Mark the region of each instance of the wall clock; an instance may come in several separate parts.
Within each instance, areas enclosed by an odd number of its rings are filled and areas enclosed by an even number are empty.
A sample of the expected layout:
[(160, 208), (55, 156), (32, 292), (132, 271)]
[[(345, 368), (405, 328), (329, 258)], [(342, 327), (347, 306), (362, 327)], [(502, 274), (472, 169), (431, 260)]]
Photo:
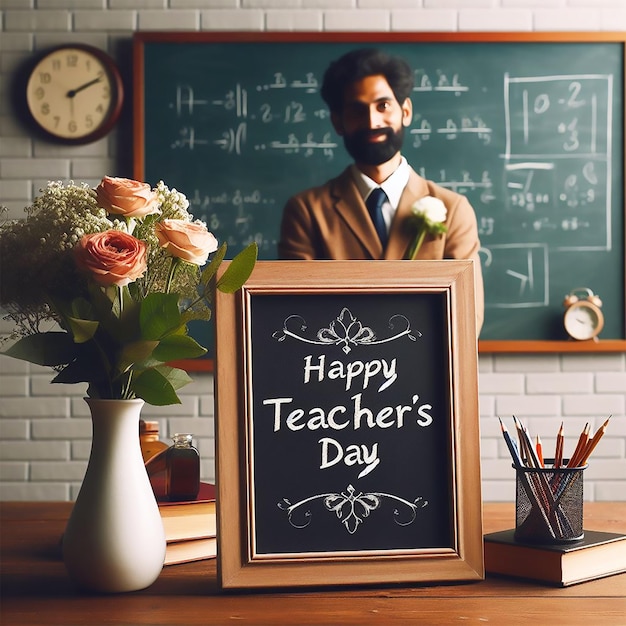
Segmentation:
[(57, 47), (45, 53), (29, 72), (26, 87), (26, 100), (29, 113), (37, 127), (50, 137), (66, 143), (83, 144), (92, 142), (102, 137), (112, 129), (120, 115), (124, 96), (121, 75), (113, 59), (100, 49), (84, 44), (69, 44)]
[[(594, 294), (592, 290), (587, 288), (578, 288), (573, 290), (566, 296), (563, 304), (566, 308), (564, 315), (563, 321), (565, 329), (569, 336), (576, 340), (596, 340), (604, 325), (604, 316), (601, 310), (602, 302), (600, 298)], [(575, 294), (585, 292), (585, 295), (581, 298)]]

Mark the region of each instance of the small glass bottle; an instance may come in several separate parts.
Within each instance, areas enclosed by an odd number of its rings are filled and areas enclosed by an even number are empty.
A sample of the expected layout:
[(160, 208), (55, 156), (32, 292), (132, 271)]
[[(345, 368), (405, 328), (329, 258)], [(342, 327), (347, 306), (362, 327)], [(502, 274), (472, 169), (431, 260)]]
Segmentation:
[(178, 433), (173, 436), (173, 445), (166, 451), (166, 483), (165, 487), (168, 501), (183, 501), (194, 500), (198, 495), (200, 484), (200, 458), (198, 450), (192, 444), (193, 434)]

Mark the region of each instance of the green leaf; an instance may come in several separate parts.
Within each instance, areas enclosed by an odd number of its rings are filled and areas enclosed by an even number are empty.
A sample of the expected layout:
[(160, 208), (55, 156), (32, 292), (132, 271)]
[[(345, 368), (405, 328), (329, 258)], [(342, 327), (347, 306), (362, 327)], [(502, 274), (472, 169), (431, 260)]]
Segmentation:
[(161, 340), (153, 353), (153, 357), (162, 362), (166, 362), (179, 359), (196, 358), (207, 353), (207, 349), (202, 346), (190, 336), (186, 335), (175, 334), (167, 337)]
[(76, 356), (76, 346), (71, 336), (64, 332), (48, 332), (44, 333), (38, 333), (24, 337), (4, 351), (3, 354), (43, 366), (57, 366), (69, 364)]
[(200, 280), (200, 285), (208, 285), (217, 272), (226, 254), (227, 248), (227, 244), (223, 242), (209, 263), (202, 272)]
[(57, 374), (50, 382), (53, 383), (74, 384), (84, 382), (89, 382), (89, 376), (82, 367), (77, 365), (76, 363), (72, 363)]
[(140, 373), (133, 378), (133, 390), (138, 397), (143, 399), (148, 403), (157, 406), (161, 406), (181, 403), (176, 392), (177, 389), (187, 384), (192, 380), (185, 371), (177, 368), (163, 366), (158, 368), (153, 368)]
[(78, 343), (83, 343), (93, 338), (99, 326), (99, 322), (85, 319), (80, 319), (73, 317), (68, 317), (67, 320), (75, 342)]
[(257, 259), (258, 251), (257, 243), (252, 243), (238, 254), (231, 262), (217, 283), (217, 289), (225, 293), (233, 293), (239, 289), (246, 281), (252, 272)]
[(75, 358), (65, 367), (61, 370), (51, 382), (56, 383), (64, 383), (69, 384), (83, 382), (90, 382), (98, 380), (108, 380), (110, 372), (109, 367), (109, 362), (97, 348), (95, 343), (90, 341), (82, 344), (75, 344), (76, 350)]
[[(102, 328), (117, 342), (121, 344), (130, 341), (139, 335), (139, 307), (131, 298), (127, 287), (120, 289), (116, 287), (109, 287), (105, 289), (97, 285), (90, 283), (89, 288), (91, 311), (89, 315), (80, 315), (80, 317), (99, 320)], [(123, 306), (120, 307), (119, 292), (121, 292)]]
[(147, 295), (141, 303), (140, 318), (141, 338), (158, 341), (170, 334), (182, 325), (181, 316), (178, 307), (178, 296), (175, 294), (153, 293)]
[(117, 369), (118, 373), (122, 373), (135, 364), (140, 364), (148, 360), (152, 355), (159, 342), (151, 340), (139, 340), (141, 341), (132, 342), (123, 346), (118, 360)]
[(56, 375), (51, 381), (51, 383), (56, 383), (73, 384), (83, 382), (90, 382), (93, 377), (93, 372), (85, 368), (83, 361), (73, 361)]

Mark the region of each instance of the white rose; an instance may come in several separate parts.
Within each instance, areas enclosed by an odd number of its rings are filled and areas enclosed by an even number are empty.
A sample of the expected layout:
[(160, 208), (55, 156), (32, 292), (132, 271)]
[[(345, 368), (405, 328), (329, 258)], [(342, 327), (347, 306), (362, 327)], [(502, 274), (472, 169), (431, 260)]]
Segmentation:
[(412, 208), (414, 214), (423, 216), (424, 218), (433, 223), (440, 223), (445, 221), (447, 216), (447, 210), (445, 205), (440, 199), (430, 196), (426, 196), (415, 202)]

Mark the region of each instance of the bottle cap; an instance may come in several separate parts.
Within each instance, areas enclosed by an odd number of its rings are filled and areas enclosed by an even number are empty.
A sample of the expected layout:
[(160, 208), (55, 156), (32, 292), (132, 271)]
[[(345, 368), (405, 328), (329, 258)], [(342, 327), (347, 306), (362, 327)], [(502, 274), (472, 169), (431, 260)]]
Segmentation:
[(159, 421), (148, 421), (140, 420), (140, 434), (159, 434)]

